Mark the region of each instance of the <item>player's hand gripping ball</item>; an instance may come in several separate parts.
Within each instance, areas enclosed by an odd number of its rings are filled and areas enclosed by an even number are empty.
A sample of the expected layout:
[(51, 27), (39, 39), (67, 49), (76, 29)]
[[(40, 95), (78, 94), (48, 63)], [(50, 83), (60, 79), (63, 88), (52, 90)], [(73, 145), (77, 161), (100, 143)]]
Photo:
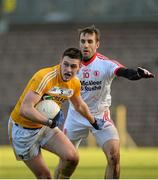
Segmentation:
[(45, 124), (51, 128), (55, 128), (54, 127), (58, 126), (62, 118), (62, 111), (61, 111), (59, 106), (56, 102), (51, 99), (45, 99), (41, 101), (34, 107), (41, 113), (41, 114), (48, 118), (47, 124)]
[(48, 118), (54, 119), (55, 116), (59, 113), (60, 109), (59, 105), (54, 101), (52, 100), (44, 100), (40, 101), (36, 106), (36, 109), (42, 114)]

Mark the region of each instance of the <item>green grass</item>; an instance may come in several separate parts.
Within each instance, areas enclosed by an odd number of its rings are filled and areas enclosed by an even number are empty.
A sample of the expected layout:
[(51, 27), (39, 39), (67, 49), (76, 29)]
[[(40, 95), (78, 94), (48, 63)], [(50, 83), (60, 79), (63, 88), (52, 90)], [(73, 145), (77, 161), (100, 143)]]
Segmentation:
[[(135, 149), (121, 149), (121, 178), (124, 179), (158, 179), (158, 148), (139, 148)], [(104, 173), (104, 169), (106, 165), (106, 160), (102, 151), (98, 148), (79, 148), (80, 158), (80, 163), (73, 176), (72, 179), (99, 179), (103, 178)], [(16, 161), (13, 153), (11, 147), (1, 146), (0, 149), (0, 179), (22, 179), (35, 178), (33, 174), (26, 167), (22, 161)], [(43, 155), (48, 166), (52, 173), (58, 161), (58, 157), (53, 154), (49, 153), (50, 152), (43, 151)]]

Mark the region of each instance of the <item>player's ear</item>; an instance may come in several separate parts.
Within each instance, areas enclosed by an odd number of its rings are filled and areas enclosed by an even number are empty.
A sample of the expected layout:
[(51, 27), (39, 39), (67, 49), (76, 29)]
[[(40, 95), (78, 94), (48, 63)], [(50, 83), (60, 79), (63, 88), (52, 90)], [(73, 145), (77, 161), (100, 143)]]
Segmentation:
[(97, 41), (96, 46), (97, 46), (97, 50), (98, 49), (100, 45), (100, 41)]

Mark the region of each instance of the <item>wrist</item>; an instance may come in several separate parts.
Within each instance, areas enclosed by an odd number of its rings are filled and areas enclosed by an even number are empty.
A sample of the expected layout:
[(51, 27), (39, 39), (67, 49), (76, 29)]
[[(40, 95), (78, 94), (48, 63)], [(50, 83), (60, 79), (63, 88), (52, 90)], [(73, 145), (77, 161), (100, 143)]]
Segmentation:
[(94, 120), (89, 123), (94, 124), (96, 123), (96, 119), (94, 118), (92, 119)]
[(98, 130), (99, 129), (96, 119), (94, 117), (94, 122), (90, 124), (94, 127), (94, 128)]
[(46, 127), (47, 126), (51, 128), (53, 124), (53, 120), (49, 118), (46, 123)]
[(137, 68), (137, 73), (139, 77), (139, 78), (143, 78), (144, 76), (144, 69), (140, 67)]
[(142, 77), (137, 70), (137, 76), (138, 78), (142, 78)]

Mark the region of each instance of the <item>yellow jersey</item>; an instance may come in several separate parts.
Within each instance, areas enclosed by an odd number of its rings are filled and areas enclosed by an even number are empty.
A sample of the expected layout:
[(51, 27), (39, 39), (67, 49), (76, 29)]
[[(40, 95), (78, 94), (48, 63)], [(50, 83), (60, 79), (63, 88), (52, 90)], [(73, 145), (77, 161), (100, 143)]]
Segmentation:
[(21, 105), (22, 102), (26, 94), (29, 90), (31, 90), (37, 93), (42, 96), (47, 95), (51, 96), (54, 101), (61, 107), (63, 102), (73, 96), (80, 96), (80, 91), (81, 87), (79, 79), (77, 77), (73, 77), (70, 81), (63, 81), (61, 77), (60, 65), (55, 66), (42, 69), (35, 73), (28, 83), (18, 101), (13, 110), (11, 114), (11, 117), (15, 123), (19, 124), (24, 127), (33, 128), (38, 128), (42, 127), (42, 125), (38, 123), (33, 122), (30, 120), (20, 115), (19, 112)]

